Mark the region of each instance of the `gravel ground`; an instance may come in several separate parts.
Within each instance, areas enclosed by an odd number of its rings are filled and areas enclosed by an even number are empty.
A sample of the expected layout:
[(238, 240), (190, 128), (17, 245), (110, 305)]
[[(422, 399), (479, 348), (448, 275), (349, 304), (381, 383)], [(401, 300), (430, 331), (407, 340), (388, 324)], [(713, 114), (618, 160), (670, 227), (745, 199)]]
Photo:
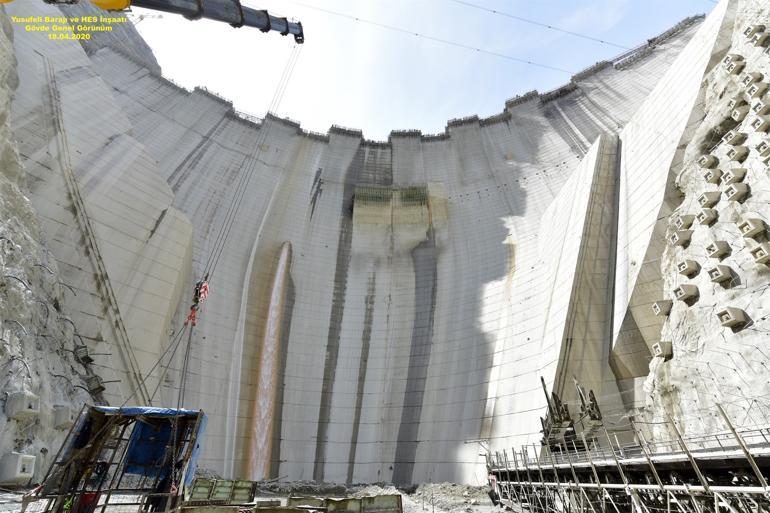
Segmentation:
[[(405, 489), (386, 484), (363, 484), (347, 486), (335, 484), (322, 484), (306, 481), (281, 483), (262, 483), (257, 489), (257, 500), (272, 499), (280, 499), (283, 505), (289, 495), (299, 495), (341, 497), (350, 496), (357, 497), (388, 494), (401, 494), (404, 513), (492, 513), (496, 508), (492, 505), (487, 493), (487, 488), (447, 483), (423, 484)], [(0, 513), (15, 513), (21, 510), (21, 494), (0, 492)]]

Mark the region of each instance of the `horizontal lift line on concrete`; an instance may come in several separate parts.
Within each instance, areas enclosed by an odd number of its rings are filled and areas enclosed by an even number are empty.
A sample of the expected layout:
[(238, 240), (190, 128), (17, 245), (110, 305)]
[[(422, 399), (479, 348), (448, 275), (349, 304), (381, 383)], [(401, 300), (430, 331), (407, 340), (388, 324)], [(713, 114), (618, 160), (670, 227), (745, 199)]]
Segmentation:
[[(557, 439), (558, 430), (546, 433), (540, 448), (532, 446), (510, 452), (506, 450), (487, 453), (487, 467), (494, 501), (513, 511), (601, 513), (654, 513), (659, 511), (687, 513), (753, 513), (770, 511), (770, 491), (766, 476), (770, 475), (770, 425), (737, 429), (721, 405), (716, 408), (727, 430), (696, 437), (685, 438), (676, 422), (669, 418), (664, 423), (674, 435), (665, 440), (648, 441), (637, 423), (631, 418), (630, 427), (622, 432), (614, 431), (612, 439), (604, 423), (595, 421), (602, 418), (594, 402), (590, 437), (583, 432)], [(622, 444), (617, 441), (618, 437), (634, 439), (634, 443)], [(544, 426), (552, 426), (555, 419), (543, 419)], [(570, 419), (560, 420), (574, 426)], [(549, 418), (554, 405), (549, 404)]]

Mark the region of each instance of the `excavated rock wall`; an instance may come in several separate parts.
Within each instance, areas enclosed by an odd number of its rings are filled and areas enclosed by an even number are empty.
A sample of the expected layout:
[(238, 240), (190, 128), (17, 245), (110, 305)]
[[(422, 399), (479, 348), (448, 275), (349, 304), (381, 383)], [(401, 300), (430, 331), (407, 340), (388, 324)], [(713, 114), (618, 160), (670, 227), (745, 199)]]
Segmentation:
[[(19, 83), (16, 60), (12, 46), (13, 31), (6, 13), (0, 11), (0, 147), (0, 385), (2, 410), (0, 414), (0, 458), (14, 452), (35, 456), (34, 479), (40, 479), (69, 429), (71, 415), (76, 414), (87, 400), (93, 400), (85, 390), (85, 379), (94, 372), (75, 359), (74, 348), (79, 342), (69, 318), (72, 292), (62, 285), (57, 262), (46, 245), (46, 235), (42, 232), (37, 213), (30, 202), (25, 173), (20, 161), (17, 145), (10, 126), (11, 101)], [(3, 484), (26, 483), (31, 476), (15, 482), (10, 474), (2, 473), (0, 480)], [(23, 413), (18, 407), (31, 410)], [(23, 399), (23, 404), (16, 403), (19, 398)]]

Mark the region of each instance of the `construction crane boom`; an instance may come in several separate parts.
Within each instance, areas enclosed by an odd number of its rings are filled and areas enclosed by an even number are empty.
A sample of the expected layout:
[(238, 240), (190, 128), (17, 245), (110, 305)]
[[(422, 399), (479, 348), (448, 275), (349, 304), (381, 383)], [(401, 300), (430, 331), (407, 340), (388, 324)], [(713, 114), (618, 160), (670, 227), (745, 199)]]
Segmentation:
[(272, 16), (265, 10), (259, 10), (248, 7), (242, 5), (240, 0), (91, 0), (94, 4), (108, 10), (122, 10), (130, 6), (134, 6), (182, 15), (187, 18), (193, 20), (204, 18), (228, 23), (235, 28), (245, 26), (254, 27), (263, 32), (276, 31), (283, 35), (293, 34), (296, 43), (300, 44), (304, 43), (304, 34), (302, 24), (298, 22), (289, 22), (287, 18), (283, 18)]

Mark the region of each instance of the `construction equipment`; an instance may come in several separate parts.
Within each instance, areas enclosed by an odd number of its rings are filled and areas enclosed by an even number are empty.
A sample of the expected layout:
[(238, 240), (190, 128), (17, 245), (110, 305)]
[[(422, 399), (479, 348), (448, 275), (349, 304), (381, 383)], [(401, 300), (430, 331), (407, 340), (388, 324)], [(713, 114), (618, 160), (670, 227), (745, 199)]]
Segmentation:
[[(259, 10), (243, 6), (240, 0), (90, 0), (93, 4), (102, 9), (109, 11), (122, 11), (133, 6), (156, 10), (181, 15), (188, 19), (193, 20), (204, 18), (227, 23), (236, 28), (244, 26), (254, 27), (263, 32), (276, 31), (285, 36), (292, 34), (296, 43), (300, 44), (304, 43), (304, 32), (301, 22), (289, 22), (287, 18), (282, 18), (269, 15), (266, 10)], [(57, 4), (78, 4), (80, 0), (44, 0), (48, 3)]]

